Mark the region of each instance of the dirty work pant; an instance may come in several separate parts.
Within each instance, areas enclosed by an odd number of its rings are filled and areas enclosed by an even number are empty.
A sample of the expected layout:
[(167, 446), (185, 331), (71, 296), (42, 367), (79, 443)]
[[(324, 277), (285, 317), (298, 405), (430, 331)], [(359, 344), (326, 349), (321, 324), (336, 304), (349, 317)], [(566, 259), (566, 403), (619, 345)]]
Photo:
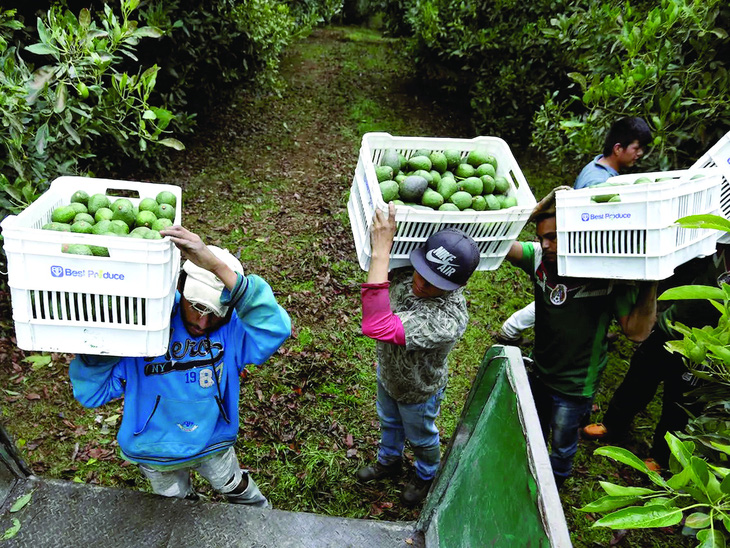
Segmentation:
[(636, 349), (631, 359), (629, 368), (621, 384), (615, 392), (603, 419), (603, 423), (614, 440), (627, 436), (632, 421), (637, 414), (646, 408), (653, 398), (660, 383), (664, 381), (661, 415), (654, 433), (651, 455), (660, 465), (666, 468), (669, 462), (670, 451), (664, 437), (667, 432), (682, 431), (688, 422), (689, 416), (683, 407), (695, 412), (702, 406), (688, 405), (684, 394), (695, 387), (697, 379), (685, 368), (681, 354), (668, 352), (664, 347), (669, 338), (663, 331), (657, 329)]
[(529, 376), (531, 389), (544, 438), (549, 451), (551, 465), (557, 486), (560, 487), (571, 474), (574, 457), (577, 451), (579, 436), (579, 429), (582, 419), (590, 412), (593, 399), (589, 398), (568, 396), (557, 392), (544, 385), (532, 372)]
[(439, 432), (434, 422), (439, 413), (444, 390), (440, 390), (423, 403), (410, 404), (400, 403), (389, 395), (378, 381), (376, 406), (381, 426), (381, 438), (378, 456), (379, 463), (387, 466), (401, 459), (406, 438), (408, 440), (414, 453), (416, 474), (423, 480), (431, 480), (435, 475), (440, 465), (440, 447)]
[[(214, 490), (226, 496), (227, 500), (232, 503), (264, 507), (268, 506), (267, 500), (260, 492), (256, 484), (246, 471), (241, 470), (232, 446), (227, 449), (216, 453), (190, 466), (168, 471), (152, 468), (143, 464), (139, 464), (140, 471), (150, 480), (153, 491), (157, 494), (168, 497), (182, 498), (195, 496), (190, 479), (190, 471), (194, 470), (209, 482)], [(248, 485), (242, 493), (235, 492), (236, 487), (240, 484), (244, 474), (248, 480)]]

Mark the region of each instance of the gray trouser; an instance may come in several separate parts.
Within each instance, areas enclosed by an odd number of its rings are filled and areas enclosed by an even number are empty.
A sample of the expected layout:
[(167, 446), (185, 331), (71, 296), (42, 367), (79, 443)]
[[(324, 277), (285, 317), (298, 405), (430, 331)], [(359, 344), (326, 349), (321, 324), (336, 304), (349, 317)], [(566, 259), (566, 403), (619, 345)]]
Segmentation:
[(246, 471), (241, 470), (233, 448), (229, 446), (227, 450), (216, 453), (205, 459), (189, 467), (166, 471), (151, 468), (143, 464), (139, 464), (140, 471), (150, 480), (153, 491), (157, 494), (168, 497), (184, 498), (194, 494), (190, 479), (190, 471), (194, 470), (207, 480), (214, 490), (226, 496), (227, 500), (232, 503), (263, 507), (268, 506), (268, 501), (261, 493), (257, 485)]

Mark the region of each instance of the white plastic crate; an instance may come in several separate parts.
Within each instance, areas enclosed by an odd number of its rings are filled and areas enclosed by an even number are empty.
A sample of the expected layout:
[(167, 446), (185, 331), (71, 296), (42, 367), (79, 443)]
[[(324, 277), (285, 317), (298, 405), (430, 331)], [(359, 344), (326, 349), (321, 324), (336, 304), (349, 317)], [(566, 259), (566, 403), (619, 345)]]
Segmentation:
[(376, 208), (387, 212), (388, 205), (383, 201), (375, 170), (385, 150), (393, 148), (408, 158), (418, 149), (427, 149), (432, 151), (459, 150), (464, 160), (470, 151), (483, 148), (497, 159), (497, 175), (506, 177), (511, 185), (508, 195), (517, 198), (518, 206), (501, 210), (473, 212), (456, 212), (419, 209), (408, 206), (396, 206), (397, 231), (390, 256), (390, 268), (410, 265), (409, 256), (412, 249), (422, 246), (430, 235), (444, 228), (458, 228), (473, 238), (480, 249), (480, 262), (477, 270), (492, 270), (498, 268), (526, 223), (536, 203), (535, 199), (508, 145), (501, 138), (484, 136), (468, 139), (411, 137), (394, 137), (387, 133), (368, 133), (364, 135), (348, 203), (348, 211), (360, 266), (363, 270), (368, 271), (371, 257), (370, 240), (370, 229)]
[[(718, 213), (720, 204), (721, 171), (715, 168), (705, 169), (624, 175), (611, 178), (607, 182), (632, 182), (640, 177), (669, 178), (664, 181), (633, 185), (566, 190), (556, 193), (558, 252), (558, 272), (561, 276), (629, 280), (661, 280), (670, 277), (676, 267), (696, 257), (709, 255), (714, 252), (717, 239), (717, 231), (702, 229), (688, 229), (677, 226), (674, 221), (688, 215)], [(621, 201), (613, 203), (594, 203), (591, 196), (619, 193)]]
[[(3, 234), (17, 343), (24, 350), (132, 356), (154, 356), (166, 353), (169, 336), (170, 313), (173, 307), (181, 254), (169, 238), (157, 240), (40, 230), (42, 226), (50, 221), (52, 212), (58, 206), (68, 204), (75, 190), (84, 190), (90, 195), (103, 192), (113, 198), (123, 195), (136, 205), (145, 197), (155, 198), (163, 189), (172, 192), (177, 198), (175, 224), (181, 223), (181, 189), (172, 185), (77, 177), (62, 177), (53, 181), (48, 190), (20, 214), (6, 217), (0, 224)], [(71, 255), (62, 252), (62, 244), (84, 244), (107, 247), (110, 257)]]
[[(728, 132), (706, 153), (692, 166), (692, 169), (717, 167), (722, 170), (721, 201), (720, 209), (723, 217), (730, 220), (730, 132)], [(730, 243), (730, 234), (726, 233), (720, 232), (719, 242), (725, 244)]]

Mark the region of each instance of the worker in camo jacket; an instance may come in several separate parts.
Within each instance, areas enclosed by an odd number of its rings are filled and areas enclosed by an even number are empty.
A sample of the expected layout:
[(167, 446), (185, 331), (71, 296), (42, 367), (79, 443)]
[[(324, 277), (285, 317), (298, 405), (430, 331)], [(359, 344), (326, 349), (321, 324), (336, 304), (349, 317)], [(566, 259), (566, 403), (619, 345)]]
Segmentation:
[(422, 247), (413, 250), (409, 256), (412, 267), (394, 270), (389, 277), (389, 257), (396, 229), (394, 204), (390, 203), (388, 214), (376, 210), (371, 232), (372, 255), (367, 280), (362, 286), (362, 333), (377, 341), (377, 396), (376, 405), (381, 427), (381, 439), (376, 463), (359, 469), (356, 477), (363, 482), (401, 475), (404, 445), (407, 439), (415, 455), (415, 474), (402, 491), (402, 501), (408, 505), (416, 505), (426, 497), (440, 464), (440, 440), (436, 422), (448, 377), (447, 356), (467, 328), (468, 316), (463, 287), (479, 264), (480, 256), (478, 247), (471, 237), (456, 229), (444, 229), (430, 236)]

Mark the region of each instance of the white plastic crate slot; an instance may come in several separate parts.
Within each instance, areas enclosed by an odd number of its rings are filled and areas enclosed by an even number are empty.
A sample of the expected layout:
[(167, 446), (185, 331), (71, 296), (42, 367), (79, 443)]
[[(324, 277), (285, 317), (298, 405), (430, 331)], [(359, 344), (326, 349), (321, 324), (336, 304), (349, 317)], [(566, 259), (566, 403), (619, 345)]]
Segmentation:
[[(479, 246), (481, 252), (488, 255), (493, 256), (499, 255), (503, 247), (504, 243), (503, 241), (494, 240), (492, 241), (485, 242)], [(511, 242), (508, 242), (510, 246), (511, 246)]]
[(630, 230), (632, 231), (597, 231), (575, 232), (568, 233), (568, 255), (640, 255), (646, 252), (646, 231)]
[[(445, 212), (398, 206), (397, 211), (398, 230), (390, 256), (390, 269), (409, 265), (408, 256), (411, 250), (422, 245), (429, 236), (443, 228), (458, 227), (478, 242), (482, 256), (479, 265), (480, 271), (498, 268), (509, 247), (501, 243), (501, 255), (494, 257), (486, 256), (484, 251), (490, 244), (479, 240), (497, 238), (499, 234), (507, 234), (506, 239), (513, 239), (518, 236), (536, 202), (522, 173), (506, 143), (497, 137), (479, 137), (472, 139), (431, 138), (413, 137), (394, 137), (385, 133), (369, 133), (364, 136), (355, 172), (353, 188), (357, 187), (358, 192), (351, 191), (348, 209), (359, 262), (364, 271), (368, 269), (371, 254), (368, 229), (371, 223), (375, 208), (387, 208), (380, 193), (374, 170), (380, 163), (386, 151), (393, 150), (408, 159), (418, 150), (439, 151), (456, 150), (462, 162), (471, 151), (484, 146), (499, 162), (498, 173), (512, 182), (509, 194), (517, 197), (519, 205), (513, 211)], [(514, 226), (501, 227), (506, 224)]]
[(146, 302), (144, 298), (43, 291), (30, 291), (31, 314), (32, 320), (39, 320), (62, 323), (74, 322), (100, 324), (130, 325), (143, 326), (147, 325)]

